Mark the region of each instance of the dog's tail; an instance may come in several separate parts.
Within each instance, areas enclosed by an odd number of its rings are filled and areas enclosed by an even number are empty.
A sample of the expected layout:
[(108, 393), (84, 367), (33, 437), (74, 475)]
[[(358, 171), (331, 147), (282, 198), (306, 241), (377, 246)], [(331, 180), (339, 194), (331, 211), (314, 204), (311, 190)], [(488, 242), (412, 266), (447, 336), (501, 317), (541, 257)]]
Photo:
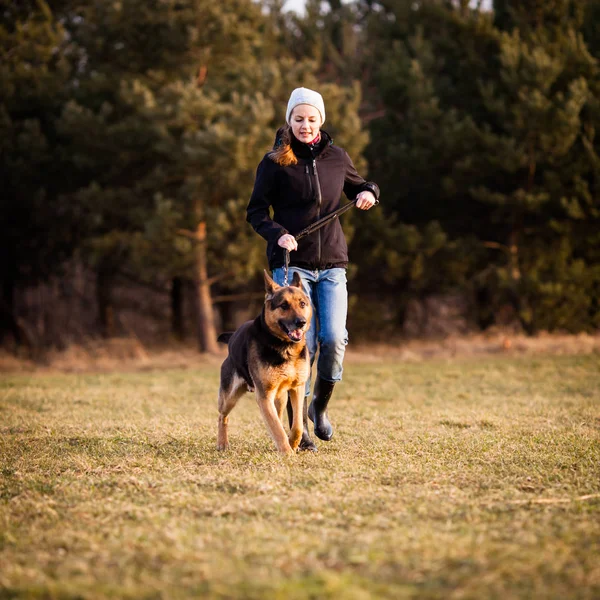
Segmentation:
[(227, 344), (231, 338), (234, 334), (234, 332), (226, 332), (221, 334), (220, 334), (217, 339), (218, 342), (222, 343)]

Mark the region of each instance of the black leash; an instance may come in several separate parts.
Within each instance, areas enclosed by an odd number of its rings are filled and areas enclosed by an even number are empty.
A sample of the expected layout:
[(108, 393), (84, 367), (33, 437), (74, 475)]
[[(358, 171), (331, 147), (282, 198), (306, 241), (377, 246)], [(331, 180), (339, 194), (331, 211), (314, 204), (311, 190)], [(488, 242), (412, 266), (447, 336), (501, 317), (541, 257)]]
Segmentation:
[[(294, 236), (297, 241), (311, 234), (337, 218), (356, 204), (357, 198), (355, 199), (311, 224)], [(284, 286), (288, 286), (288, 274), (290, 258), (290, 251), (284, 248)]]

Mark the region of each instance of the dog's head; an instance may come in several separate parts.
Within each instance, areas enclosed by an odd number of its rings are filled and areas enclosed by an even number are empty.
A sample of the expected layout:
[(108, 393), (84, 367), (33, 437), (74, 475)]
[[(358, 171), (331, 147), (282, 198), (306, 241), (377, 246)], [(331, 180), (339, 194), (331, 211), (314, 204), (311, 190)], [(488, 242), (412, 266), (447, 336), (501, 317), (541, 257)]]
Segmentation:
[(297, 343), (303, 340), (304, 336), (310, 325), (312, 314), (312, 310), (310, 300), (302, 288), (302, 283), (299, 275), (296, 271), (289, 286), (285, 287), (277, 285), (265, 270), (264, 274), (266, 294), (265, 303), (265, 320), (268, 328), (275, 336), (283, 340)]

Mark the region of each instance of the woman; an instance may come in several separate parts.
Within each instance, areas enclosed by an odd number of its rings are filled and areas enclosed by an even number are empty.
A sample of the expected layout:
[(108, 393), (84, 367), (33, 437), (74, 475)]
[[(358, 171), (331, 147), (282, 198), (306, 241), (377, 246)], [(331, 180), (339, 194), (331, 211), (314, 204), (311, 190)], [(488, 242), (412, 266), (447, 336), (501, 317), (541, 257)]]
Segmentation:
[(267, 256), (274, 280), (281, 286), (284, 281), (284, 249), (290, 251), (289, 278), (296, 270), (300, 274), (304, 288), (313, 305), (313, 318), (307, 340), (312, 365), (318, 346), (319, 354), (313, 400), (307, 410), (307, 398), (310, 393), (310, 379), (307, 384), (304, 408), (304, 430), (300, 449), (317, 451), (308, 431), (307, 416), (313, 421), (315, 436), (328, 442), (334, 433), (326, 412), (335, 384), (342, 379), (342, 366), (347, 340), (346, 322), (347, 308), (346, 268), (348, 263), (347, 246), (339, 219), (335, 219), (324, 227), (297, 242), (293, 235), (338, 208), (342, 192), (350, 199), (357, 198), (356, 207), (366, 211), (378, 202), (379, 190), (377, 185), (360, 177), (347, 153), (341, 148), (334, 146), (331, 137), (320, 128), (325, 121), (325, 109), (322, 96), (318, 92), (305, 88), (297, 88), (291, 93), (286, 112), (286, 125), (277, 132), (274, 149), (264, 157), (258, 167), (254, 188), (247, 210), (247, 221), (267, 242)]

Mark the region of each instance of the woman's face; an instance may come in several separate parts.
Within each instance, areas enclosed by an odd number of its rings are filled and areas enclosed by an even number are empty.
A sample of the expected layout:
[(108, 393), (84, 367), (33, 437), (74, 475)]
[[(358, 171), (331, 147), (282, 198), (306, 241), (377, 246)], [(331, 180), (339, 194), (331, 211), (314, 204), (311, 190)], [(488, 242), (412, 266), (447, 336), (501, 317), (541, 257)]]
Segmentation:
[(312, 105), (304, 104), (300, 104), (294, 108), (291, 114), (290, 123), (294, 136), (300, 141), (306, 143), (312, 142), (319, 134), (321, 123), (321, 118), (319, 110)]

